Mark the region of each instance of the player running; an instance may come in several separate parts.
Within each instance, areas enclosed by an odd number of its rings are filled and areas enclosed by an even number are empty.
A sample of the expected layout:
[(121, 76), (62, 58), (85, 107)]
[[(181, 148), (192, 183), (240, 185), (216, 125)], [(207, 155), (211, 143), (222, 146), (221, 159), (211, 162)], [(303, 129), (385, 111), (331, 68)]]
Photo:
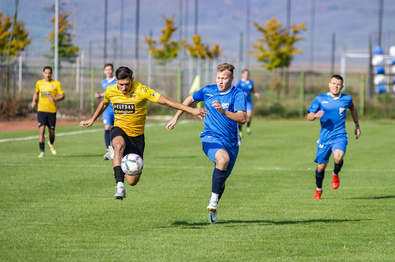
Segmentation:
[[(105, 131), (104, 132), (104, 138), (105, 142), (106, 150), (105, 154), (103, 156), (104, 160), (108, 160), (112, 159), (113, 155), (113, 150), (110, 142), (110, 130), (114, 123), (114, 113), (113, 108), (111, 103), (110, 103), (103, 113), (103, 122)], [(106, 79), (102, 80), (101, 83), (102, 87), (104, 91), (105, 92), (101, 93), (96, 92), (95, 95), (96, 98), (104, 97), (106, 88), (109, 86), (116, 84), (115, 78), (113, 75), (113, 64), (109, 63), (107, 63), (104, 67), (104, 73), (106, 77)]]
[(355, 133), (357, 140), (361, 134), (361, 131), (359, 125), (357, 111), (353, 103), (351, 96), (340, 93), (343, 87), (343, 78), (339, 75), (333, 75), (329, 83), (329, 92), (318, 96), (313, 100), (310, 107), (307, 111), (308, 112), (307, 119), (311, 121), (317, 118), (320, 118), (321, 128), (318, 144), (316, 157), (314, 161), (318, 164), (315, 173), (317, 188), (313, 199), (321, 199), (322, 191), (322, 184), (326, 168), (331, 154), (333, 154), (334, 160), (334, 169), (332, 173), (332, 185), (333, 189), (337, 189), (340, 184), (339, 177), (339, 173), (343, 165), (343, 158), (346, 152), (346, 148), (348, 143), (348, 138), (345, 125), (346, 115), (347, 109), (350, 109), (351, 114), (355, 124)]
[(145, 143), (144, 132), (147, 113), (147, 101), (149, 101), (177, 109), (186, 111), (201, 119), (205, 117), (207, 110), (202, 108), (192, 108), (175, 101), (169, 99), (161, 95), (151, 88), (133, 80), (133, 72), (127, 67), (121, 67), (116, 70), (116, 84), (106, 88), (104, 100), (100, 102), (97, 109), (91, 119), (79, 122), (81, 127), (90, 127), (111, 103), (114, 109), (115, 121), (110, 133), (111, 142), (114, 149), (113, 165), (114, 171), (114, 175), (117, 186), (117, 191), (113, 198), (123, 200), (126, 196), (124, 185), (124, 177), (131, 186), (136, 185), (140, 179), (141, 173), (134, 176), (125, 175), (121, 168), (121, 162), (124, 155), (131, 153), (139, 154), (143, 158)]
[[(246, 132), (249, 136), (251, 134), (251, 130), (250, 126), (252, 118), (253, 108), (253, 104), (252, 97), (251, 93), (253, 93), (255, 97), (259, 99), (260, 98), (260, 94), (254, 91), (254, 82), (250, 79), (249, 78), (250, 75), (249, 70), (245, 69), (242, 72), (242, 79), (240, 79), (236, 86), (237, 87), (241, 89), (244, 93), (246, 97), (247, 105), (246, 103), (247, 115), (247, 123)], [(242, 135), (242, 125), (239, 125), (240, 135), (241, 137)]]
[[(234, 66), (230, 64), (225, 63), (219, 65), (217, 69), (216, 81), (216, 85), (208, 85), (188, 97), (184, 100), (183, 104), (190, 105), (195, 101), (199, 102), (204, 100), (204, 107), (209, 113), (204, 120), (204, 129), (200, 136), (204, 153), (216, 164), (212, 176), (212, 192), (207, 209), (209, 212), (209, 218), (211, 223), (215, 223), (217, 218), (218, 203), (225, 189), (225, 181), (230, 175), (236, 161), (239, 149), (240, 141), (240, 137), (238, 131), (238, 124), (244, 124), (246, 121), (246, 100), (245, 96), (241, 90), (232, 85)], [(183, 112), (179, 110), (170, 122), (166, 126), (167, 130), (172, 130)]]
[(39, 145), (40, 151), (39, 158), (45, 157), (45, 127), (48, 126), (49, 132), (49, 139), (48, 144), (50, 148), (52, 154), (56, 154), (57, 152), (54, 146), (55, 134), (56, 119), (57, 107), (56, 108), (57, 101), (63, 100), (65, 96), (61, 86), (60, 82), (56, 81), (52, 79), (52, 68), (48, 66), (43, 68), (43, 73), (44, 79), (37, 81), (36, 84), (35, 92), (32, 99), (31, 107), (35, 109), (37, 98), (39, 98), (37, 109), (37, 115), (39, 131)]

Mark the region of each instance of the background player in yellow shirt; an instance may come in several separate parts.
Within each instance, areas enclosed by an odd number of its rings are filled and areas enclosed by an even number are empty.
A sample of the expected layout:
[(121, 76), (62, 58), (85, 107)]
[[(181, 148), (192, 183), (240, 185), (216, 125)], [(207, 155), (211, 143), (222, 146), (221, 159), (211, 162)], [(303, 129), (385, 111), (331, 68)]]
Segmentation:
[(45, 156), (45, 127), (48, 126), (49, 130), (49, 139), (48, 144), (51, 150), (52, 154), (56, 154), (56, 150), (53, 145), (55, 138), (56, 114), (57, 110), (56, 106), (56, 102), (64, 99), (65, 97), (64, 93), (59, 82), (52, 79), (52, 68), (48, 66), (43, 69), (43, 73), (44, 79), (37, 81), (36, 84), (35, 92), (33, 96), (31, 107), (35, 109), (37, 98), (39, 98), (37, 109), (37, 115), (39, 131), (39, 147), (41, 152), (38, 157), (40, 158)]
[(97, 109), (91, 119), (79, 122), (81, 127), (90, 127), (111, 102), (113, 106), (115, 118), (115, 122), (110, 134), (114, 153), (113, 162), (114, 174), (117, 185), (117, 191), (113, 198), (118, 199), (122, 199), (126, 197), (124, 185), (124, 178), (126, 177), (128, 183), (132, 186), (136, 185), (140, 178), (141, 174), (134, 176), (125, 175), (121, 168), (121, 160), (126, 154), (135, 153), (143, 157), (145, 145), (144, 133), (147, 111), (147, 101), (149, 101), (188, 112), (197, 117), (203, 119), (208, 111), (203, 108), (192, 108), (175, 101), (169, 99), (161, 95), (151, 88), (133, 80), (133, 72), (127, 67), (121, 67), (116, 70), (116, 84), (106, 88), (104, 100), (99, 104)]

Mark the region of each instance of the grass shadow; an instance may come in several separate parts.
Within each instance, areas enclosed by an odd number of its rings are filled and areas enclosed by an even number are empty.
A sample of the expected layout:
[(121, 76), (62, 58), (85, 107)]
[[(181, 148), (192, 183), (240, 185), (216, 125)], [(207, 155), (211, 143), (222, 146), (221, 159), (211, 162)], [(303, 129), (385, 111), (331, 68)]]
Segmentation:
[[(370, 219), (310, 219), (308, 220), (293, 220), (295, 221), (289, 220), (282, 221), (266, 220), (221, 220), (216, 223), (217, 224), (230, 225), (234, 224), (235, 225), (247, 224), (266, 225), (288, 225), (297, 224), (320, 223), (341, 223), (354, 222), (358, 222), (366, 220), (372, 220)], [(172, 227), (182, 227), (196, 229), (203, 227), (211, 224), (208, 222), (204, 222), (190, 223), (186, 221), (176, 221), (172, 223)]]
[(386, 199), (390, 199), (395, 198), (395, 195), (390, 195), (386, 196), (380, 196), (364, 197), (359, 197), (351, 198), (349, 199), (354, 199), (369, 200), (369, 199), (372, 200)]

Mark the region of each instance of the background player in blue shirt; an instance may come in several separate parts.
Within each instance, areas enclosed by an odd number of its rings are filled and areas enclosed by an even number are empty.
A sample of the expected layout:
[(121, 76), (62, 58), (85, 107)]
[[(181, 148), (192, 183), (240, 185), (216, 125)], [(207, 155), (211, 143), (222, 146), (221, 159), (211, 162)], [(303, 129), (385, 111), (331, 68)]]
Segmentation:
[(340, 93), (343, 87), (343, 78), (339, 75), (333, 75), (329, 83), (329, 92), (318, 96), (313, 100), (310, 107), (307, 111), (308, 112), (307, 119), (311, 121), (320, 117), (321, 129), (318, 144), (316, 157), (314, 161), (318, 164), (315, 175), (317, 188), (313, 199), (321, 199), (322, 189), (322, 184), (324, 177), (325, 169), (328, 163), (331, 154), (333, 153), (334, 161), (334, 169), (332, 173), (332, 185), (333, 189), (337, 189), (340, 183), (339, 178), (339, 173), (343, 165), (343, 158), (346, 152), (346, 147), (348, 143), (348, 138), (345, 125), (346, 115), (346, 110), (350, 109), (351, 114), (355, 124), (355, 131), (356, 139), (358, 139), (361, 133), (358, 121), (358, 116), (357, 111), (353, 104), (351, 96)]
[[(103, 117), (103, 122), (105, 130), (104, 133), (104, 137), (106, 149), (106, 153), (103, 156), (104, 160), (108, 160), (113, 158), (113, 151), (110, 142), (110, 130), (114, 123), (114, 113), (113, 108), (111, 102), (109, 105), (103, 113), (102, 115)], [(113, 75), (113, 64), (109, 63), (107, 63), (104, 67), (104, 73), (106, 77), (106, 79), (102, 80), (101, 83), (103, 90), (103, 92), (101, 93), (96, 92), (95, 95), (96, 98), (104, 97), (104, 92), (109, 85), (110, 86), (116, 84), (116, 81), (114, 76)]]
[[(245, 96), (241, 90), (232, 85), (234, 66), (230, 64), (225, 63), (219, 65), (217, 69), (216, 81), (216, 85), (208, 85), (186, 98), (183, 103), (188, 106), (194, 102), (204, 101), (204, 107), (209, 113), (204, 120), (204, 131), (200, 134), (203, 151), (215, 164), (215, 166), (212, 177), (212, 192), (208, 207), (210, 222), (215, 223), (217, 216), (217, 208), (218, 202), (224, 192), (226, 179), (228, 178), (234, 166), (239, 150), (240, 138), (238, 130), (238, 124), (244, 124), (246, 121), (246, 100)], [(182, 113), (179, 109), (173, 119), (165, 126), (169, 130), (173, 129)]]
[[(251, 124), (253, 109), (252, 93), (253, 93), (255, 97), (259, 99), (260, 98), (260, 94), (254, 91), (254, 82), (250, 79), (249, 78), (250, 75), (249, 70), (245, 69), (242, 72), (242, 79), (240, 79), (236, 86), (237, 87), (241, 89), (244, 93), (246, 97), (247, 105), (246, 109), (247, 111), (247, 126), (246, 130), (247, 134), (251, 134), (250, 124)], [(240, 135), (242, 135), (242, 127), (243, 126), (239, 125)]]

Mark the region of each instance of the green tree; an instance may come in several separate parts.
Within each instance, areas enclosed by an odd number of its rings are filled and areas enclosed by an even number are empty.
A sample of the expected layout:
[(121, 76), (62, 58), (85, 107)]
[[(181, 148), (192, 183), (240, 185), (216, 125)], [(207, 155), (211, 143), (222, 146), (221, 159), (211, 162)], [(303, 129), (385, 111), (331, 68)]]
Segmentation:
[(162, 35), (157, 40), (151, 39), (144, 35), (145, 41), (148, 46), (147, 52), (151, 53), (153, 58), (157, 60), (157, 64), (161, 65), (165, 65), (172, 60), (178, 55), (179, 51), (179, 46), (184, 44), (186, 40), (182, 40), (181, 43), (171, 39), (174, 33), (177, 29), (173, 21), (175, 17), (175, 15), (168, 19), (163, 15), (161, 15), (165, 22), (165, 28), (161, 30)]
[[(72, 61), (78, 54), (79, 48), (73, 44), (72, 35), (70, 31), (73, 27), (73, 23), (69, 21), (71, 13), (64, 11), (62, 7), (67, 4), (62, 3), (59, 11), (59, 19), (58, 42), (59, 42), (58, 51), (59, 57), (66, 58)], [(55, 46), (55, 30), (54, 27), (52, 31), (46, 38), (46, 42), (52, 42), (48, 57), (53, 57)], [(45, 8), (46, 11), (53, 13), (55, 12), (55, 7), (53, 6), (50, 8)], [(55, 26), (55, 14), (50, 21), (53, 26)]]
[[(10, 56), (15, 56), (19, 55), (19, 52), (24, 50), (24, 48), (32, 42), (32, 38), (28, 38), (29, 32), (25, 27), (25, 23), (20, 20), (19, 22), (15, 22), (14, 26), (14, 30), (11, 43)], [(6, 57), (8, 54), (9, 43), (11, 35), (12, 19), (8, 14), (4, 19), (4, 14), (0, 12), (0, 55), (1, 59)]]
[(277, 22), (275, 17), (267, 21), (265, 27), (260, 26), (257, 22), (253, 23), (256, 27), (263, 35), (263, 37), (257, 39), (257, 43), (251, 45), (255, 51), (247, 51), (259, 61), (263, 63), (262, 66), (271, 71), (280, 67), (280, 69), (289, 67), (294, 56), (296, 54), (302, 53), (302, 51), (297, 49), (294, 44), (301, 40), (305, 39), (301, 37), (297, 37), (302, 31), (306, 31), (306, 23), (295, 24), (289, 27), (282, 27), (281, 23)]
[(219, 49), (219, 45), (215, 44), (210, 50), (210, 45), (204, 45), (202, 42), (203, 37), (198, 35), (194, 35), (192, 38), (193, 45), (185, 45), (185, 49), (187, 49), (190, 53), (193, 58), (212, 59), (218, 58), (222, 52), (223, 50), (224, 49)]

